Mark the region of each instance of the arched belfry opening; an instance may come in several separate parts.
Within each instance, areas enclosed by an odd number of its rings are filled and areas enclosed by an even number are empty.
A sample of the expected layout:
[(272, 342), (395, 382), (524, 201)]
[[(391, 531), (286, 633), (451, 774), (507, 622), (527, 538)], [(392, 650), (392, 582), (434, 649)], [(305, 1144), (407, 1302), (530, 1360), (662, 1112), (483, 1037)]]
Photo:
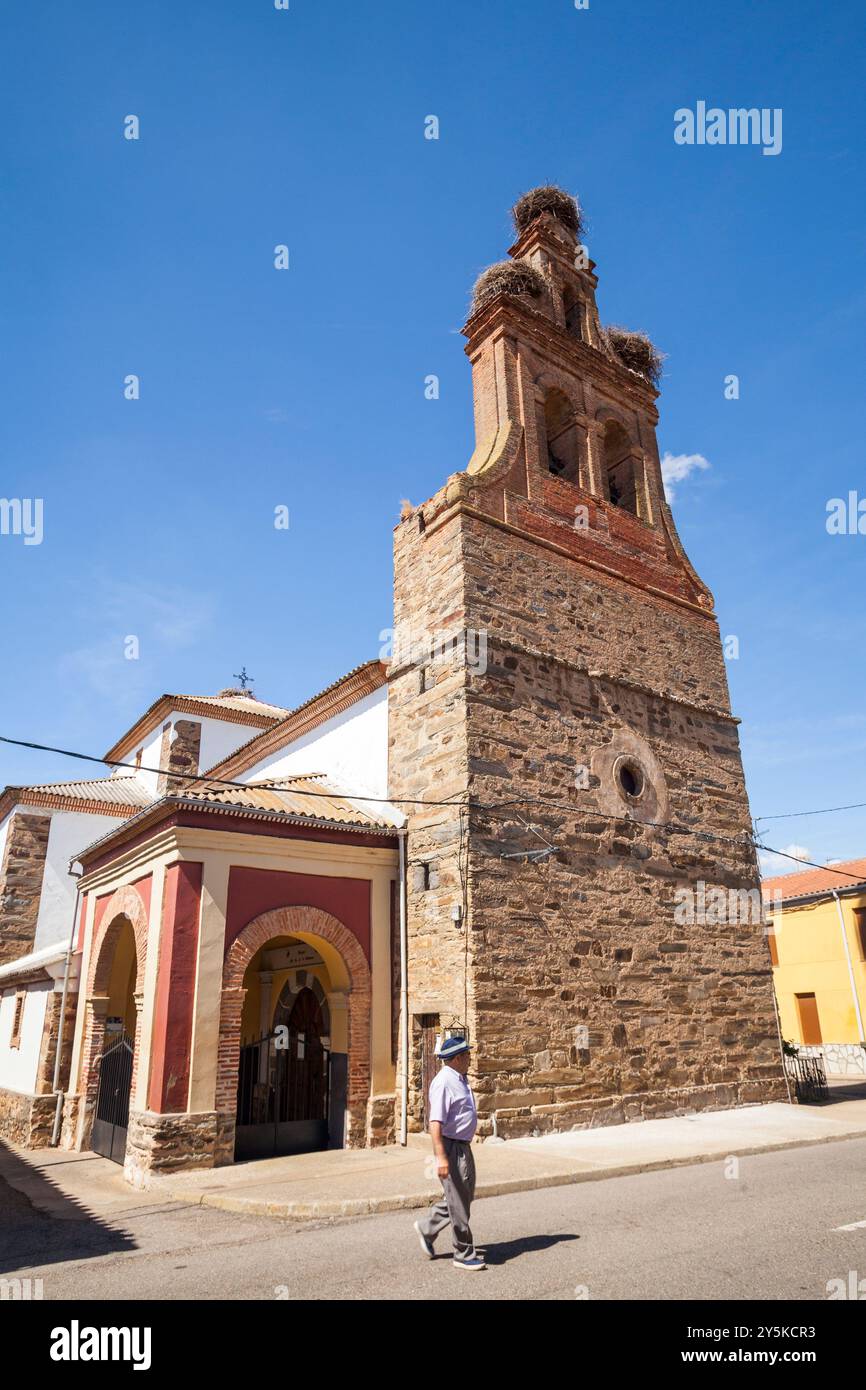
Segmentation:
[(563, 292), (563, 307), (565, 327), (567, 332), (578, 340), (583, 341), (585, 337), (583, 323), (583, 304), (575, 289), (570, 285), (566, 285)]
[(617, 420), (607, 420), (602, 437), (604, 473), (606, 477), (609, 497), (612, 504), (637, 516), (642, 513), (638, 483), (630, 438), (626, 430)]
[(539, 432), (541, 436), (541, 457), (549, 472), (559, 478), (576, 483), (581, 482), (581, 455), (579, 434), (572, 405), (563, 392), (554, 388), (546, 392), (539, 420)]

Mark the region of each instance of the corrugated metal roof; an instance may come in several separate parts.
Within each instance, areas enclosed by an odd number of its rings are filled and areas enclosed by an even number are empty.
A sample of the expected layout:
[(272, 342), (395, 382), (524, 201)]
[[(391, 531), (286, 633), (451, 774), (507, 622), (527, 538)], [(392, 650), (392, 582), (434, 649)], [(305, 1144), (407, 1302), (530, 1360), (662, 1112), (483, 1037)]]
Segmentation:
[(827, 865), (823, 868), (812, 868), (762, 879), (762, 892), (766, 898), (779, 892), (784, 900), (811, 896), (822, 893), (829, 893), (833, 890), (850, 889), (856, 887), (858, 881), (866, 883), (866, 857)]
[(77, 800), (133, 807), (146, 807), (153, 799), (135, 776), (128, 775), (48, 784), (32, 784), (20, 790), (48, 796), (59, 796)]
[(319, 774), (305, 774), (282, 779), (267, 786), (251, 783), (244, 787), (222, 787), (217, 785), (184, 792), (185, 801), (198, 800), (227, 807), (233, 806), (287, 814), (341, 824), (383, 829), (403, 824), (401, 812), (387, 804), (376, 803), (368, 809), (364, 801), (351, 799), (329, 784)]

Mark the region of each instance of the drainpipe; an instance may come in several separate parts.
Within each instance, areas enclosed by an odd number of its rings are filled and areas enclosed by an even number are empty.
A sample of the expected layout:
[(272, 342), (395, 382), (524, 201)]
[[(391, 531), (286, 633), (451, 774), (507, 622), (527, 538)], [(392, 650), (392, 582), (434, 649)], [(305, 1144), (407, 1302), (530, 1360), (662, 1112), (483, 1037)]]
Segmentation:
[(400, 1145), (407, 1146), (409, 1087), (409, 1029), (408, 1006), (408, 934), (407, 930), (406, 847), (407, 830), (403, 829), (399, 834), (399, 915), (400, 937), (400, 969), (401, 1049), (403, 1064), (401, 1087)]
[(76, 879), (76, 892), (69, 940), (66, 954), (64, 976), (53, 1079), (53, 1089), (56, 1095), (56, 1106), (51, 1141), (51, 1147), (57, 1147), (62, 1116), (63, 1094), (60, 1089), (60, 1075), (66, 1011), (72, 954), (73, 954), (80, 898), (80, 879), (83, 875), (83, 867), (77, 874), (73, 873), (72, 864), (69, 866), (69, 875)]
[(857, 1022), (858, 1036), (861, 1043), (865, 1041), (862, 1017), (847, 935), (841, 901), (837, 890), (831, 890), (836, 903), (852, 994)]

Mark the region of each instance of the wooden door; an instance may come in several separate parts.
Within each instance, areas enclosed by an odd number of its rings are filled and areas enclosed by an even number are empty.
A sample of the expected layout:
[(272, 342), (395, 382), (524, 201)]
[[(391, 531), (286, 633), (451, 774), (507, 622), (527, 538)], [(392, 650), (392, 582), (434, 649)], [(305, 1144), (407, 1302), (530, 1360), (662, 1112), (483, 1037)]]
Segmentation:
[(801, 1036), (803, 1045), (820, 1045), (822, 1041), (822, 1036), (815, 993), (796, 995), (797, 1005)]
[(418, 1016), (420, 1035), (421, 1103), (422, 1125), (425, 1131), (428, 1123), (429, 1091), (431, 1083), (438, 1071), (440, 1063), (435, 1053), (436, 1040), (440, 1029), (440, 1016), (436, 1014), (427, 1014)]

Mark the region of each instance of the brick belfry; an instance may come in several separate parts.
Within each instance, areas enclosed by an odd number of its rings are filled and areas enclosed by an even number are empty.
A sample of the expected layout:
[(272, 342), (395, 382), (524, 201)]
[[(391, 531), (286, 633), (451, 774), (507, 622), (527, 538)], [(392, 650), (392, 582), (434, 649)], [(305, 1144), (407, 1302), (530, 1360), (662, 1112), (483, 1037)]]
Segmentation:
[(476, 446), (468, 465), (421, 507), (406, 508), (395, 534), (395, 629), (389, 688), (391, 795), (445, 804), (407, 807), (411, 1128), (422, 1124), (430, 1038), (456, 1021), (470, 1029), (481, 1134), (518, 1135), (786, 1098), (772, 996), (771, 962), (757, 904), (758, 879), (741, 758), (713, 600), (684, 553), (664, 493), (656, 437), (655, 374), (645, 338), (600, 328), (594, 269), (579, 241), (580, 214), (574, 201), (557, 189), (529, 193), (514, 207), (518, 237), (506, 260), (481, 276), (465, 332), (473, 374)]

